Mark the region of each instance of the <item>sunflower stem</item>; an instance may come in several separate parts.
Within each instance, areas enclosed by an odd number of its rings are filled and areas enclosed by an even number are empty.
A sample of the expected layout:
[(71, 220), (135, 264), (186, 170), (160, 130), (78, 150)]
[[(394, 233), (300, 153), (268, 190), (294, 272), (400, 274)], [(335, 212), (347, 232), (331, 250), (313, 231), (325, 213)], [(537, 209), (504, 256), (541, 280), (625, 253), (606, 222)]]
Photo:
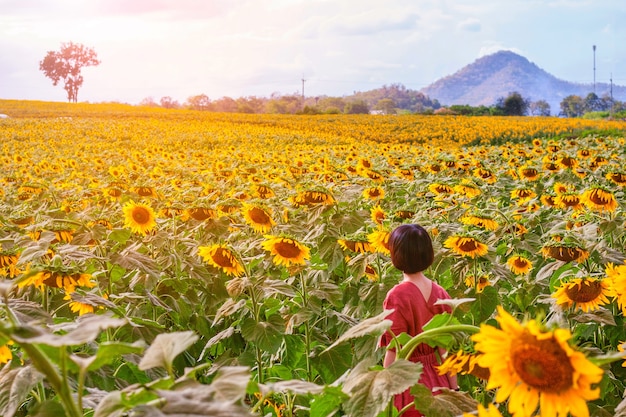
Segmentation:
[(452, 325), (440, 327), (433, 329), (427, 330), (415, 336), (400, 349), (396, 357), (408, 360), (415, 349), (420, 343), (428, 342), (430, 339), (444, 334), (460, 332), (471, 333), (476, 333), (480, 330), (478, 326), (461, 324), (455, 324), (457, 325)]
[[(306, 285), (306, 281), (303, 274), (301, 273), (299, 274), (301, 290), (303, 302), (303, 308), (306, 308), (308, 304), (308, 295)], [(305, 321), (304, 326), (305, 348), (305, 352), (311, 352), (310, 325), (308, 321)], [(312, 370), (309, 353), (305, 355), (307, 378), (308, 382), (312, 380)]]

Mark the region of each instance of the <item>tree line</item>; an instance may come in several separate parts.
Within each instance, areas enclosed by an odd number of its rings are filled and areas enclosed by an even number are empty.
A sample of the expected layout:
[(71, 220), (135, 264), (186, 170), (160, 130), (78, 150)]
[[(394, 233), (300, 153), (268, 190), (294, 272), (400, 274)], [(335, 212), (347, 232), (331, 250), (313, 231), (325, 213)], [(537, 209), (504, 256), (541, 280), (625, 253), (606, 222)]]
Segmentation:
[[(356, 92), (350, 97), (304, 97), (297, 93), (282, 95), (275, 93), (268, 98), (252, 96), (236, 98), (224, 97), (212, 101), (207, 94), (192, 95), (182, 104), (168, 96), (162, 97), (158, 102), (152, 98), (142, 99), (141, 106), (161, 107), (170, 109), (181, 108), (203, 111), (243, 113), (298, 114), (429, 114), (488, 115), (513, 116), (550, 116), (552, 110), (545, 100), (531, 101), (517, 92), (511, 92), (507, 97), (501, 97), (491, 106), (483, 106), (457, 105), (443, 106), (435, 99), (431, 99), (421, 92), (408, 89), (401, 84), (392, 84), (366, 92)], [(40, 69), (46, 77), (50, 78), (55, 86), (62, 80), (69, 102), (77, 102), (79, 90), (83, 83), (82, 68), (88, 66), (95, 66), (101, 64), (94, 49), (70, 42), (61, 44), (61, 51), (49, 51), (40, 63)], [(578, 117), (588, 114), (595, 114), (601, 117), (611, 116), (626, 119), (626, 104), (607, 96), (600, 98), (594, 93), (590, 93), (584, 98), (574, 95), (567, 96), (560, 102), (560, 110), (556, 115), (566, 117)]]

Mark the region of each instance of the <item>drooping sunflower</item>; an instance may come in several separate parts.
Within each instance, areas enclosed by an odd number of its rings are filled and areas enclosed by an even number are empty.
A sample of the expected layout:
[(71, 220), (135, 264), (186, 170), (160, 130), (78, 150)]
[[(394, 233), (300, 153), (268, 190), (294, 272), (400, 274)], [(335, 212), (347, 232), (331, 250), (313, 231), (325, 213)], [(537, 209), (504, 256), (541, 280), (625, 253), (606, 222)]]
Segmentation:
[(611, 301), (607, 298), (612, 295), (609, 280), (597, 279), (590, 276), (585, 278), (574, 278), (568, 282), (564, 282), (557, 286), (552, 296), (561, 307), (566, 308), (573, 308), (586, 312), (598, 310), (600, 306), (607, 304)]
[(614, 172), (610, 172), (605, 175), (605, 178), (613, 182), (618, 185), (622, 186), (626, 186), (626, 173)]
[(589, 252), (581, 248), (576, 246), (572, 246), (555, 244), (547, 244), (542, 247), (542, 253), (545, 258), (549, 257), (555, 259), (565, 262), (570, 262), (575, 261), (580, 263), (588, 258)]
[(474, 176), (481, 179), (487, 183), (490, 184), (496, 183), (497, 179), (495, 175), (492, 171), (485, 168), (477, 168), (474, 172)]
[(155, 188), (150, 186), (136, 186), (138, 187), (134, 187), (133, 191), (137, 194), (142, 197), (156, 198), (158, 196)]
[(555, 206), (562, 209), (566, 209), (570, 208), (576, 211), (580, 211), (584, 208), (581, 200), (582, 200), (580, 196), (574, 193), (562, 193), (556, 196), (554, 200)]
[(520, 177), (520, 178), (524, 179), (528, 181), (536, 181), (539, 177), (540, 173), (536, 168), (530, 167), (520, 167), (518, 173)]
[(471, 184), (458, 184), (453, 187), (455, 192), (464, 196), (471, 199), (481, 194), (481, 190), (477, 187)]
[(523, 275), (529, 273), (533, 268), (532, 262), (527, 258), (521, 255), (512, 255), (507, 261), (507, 265), (512, 272), (517, 275)]
[(263, 199), (267, 199), (271, 198), (275, 196), (274, 192), (269, 186), (261, 184), (259, 184), (254, 186), (254, 192), (257, 197)]
[(433, 183), (428, 186), (429, 191), (437, 195), (448, 195), (453, 193), (454, 189), (450, 186), (445, 184), (439, 183)]
[(225, 273), (232, 276), (240, 276), (245, 272), (243, 267), (234, 254), (231, 249), (223, 245), (218, 244), (214, 244), (209, 246), (200, 246), (198, 249), (198, 255), (207, 263), (221, 270)]
[(449, 354), (443, 362), (438, 366), (436, 368), (439, 375), (443, 375), (447, 374), (454, 375), (460, 374), (462, 375), (471, 374), (481, 379), (488, 380), (489, 376), (489, 370), (478, 365), (478, 360), (481, 356), (475, 352), (469, 352), (461, 349), (453, 354)]
[(626, 316), (626, 263), (617, 266), (609, 262), (605, 268), (606, 277), (609, 281), (611, 290), (619, 308), (622, 310), (622, 314)]
[(261, 245), (263, 249), (270, 252), (270, 254), (274, 256), (273, 260), (274, 264), (279, 266), (282, 265), (288, 267), (292, 265), (306, 265), (306, 260), (310, 259), (310, 250), (308, 247), (294, 239), (289, 237), (265, 235), (265, 240)]
[(332, 205), (336, 202), (332, 195), (328, 191), (320, 190), (307, 190), (298, 193), (298, 194), (289, 198), (289, 200), (296, 208), (303, 207), (310, 207), (326, 205)]
[(270, 209), (254, 204), (245, 204), (244, 202), (242, 209), (242, 213), (246, 221), (253, 229), (256, 233), (268, 233), (276, 223), (272, 218)]
[(540, 415), (555, 416), (565, 416), (569, 413), (575, 417), (589, 416), (587, 402), (599, 398), (600, 390), (591, 386), (599, 383), (603, 375), (603, 370), (588, 360), (584, 354), (571, 347), (569, 342), (572, 337), (569, 329), (556, 329), (552, 331), (542, 331), (538, 323), (533, 319), (522, 325), (499, 305), (497, 319), (500, 329), (483, 323), (480, 327), (480, 332), (470, 337), (475, 343), (475, 350), (482, 354), (478, 361), (479, 365), (489, 369), (490, 375), (486, 389), (497, 389), (495, 402), (502, 403), (508, 400), (508, 410), (515, 417), (530, 417), (539, 409)]
[(186, 213), (183, 217), (186, 221), (190, 218), (198, 221), (202, 221), (218, 218), (217, 211), (211, 208), (207, 207), (196, 206), (186, 209)]
[(474, 215), (466, 215), (460, 218), (462, 223), (467, 225), (471, 225), (488, 230), (493, 231), (497, 230), (499, 226), (497, 222), (492, 218), (488, 216)]
[(68, 293), (63, 299), (71, 302), (69, 304), (70, 310), (74, 313), (78, 313), (79, 316), (90, 313), (94, 313), (94, 306), (90, 304), (85, 303), (78, 301), (72, 301), (72, 295)]
[(573, 170), (578, 167), (578, 161), (574, 158), (566, 155), (561, 157), (556, 161), (556, 162), (559, 166), (565, 169), (569, 169)]
[(378, 229), (373, 232), (368, 234), (368, 240), (370, 244), (373, 251), (380, 253), (386, 254), (390, 254), (389, 246), (388, 242), (390, 233), (386, 230), (382, 229)]
[(617, 209), (618, 204), (615, 195), (608, 191), (598, 187), (588, 189), (584, 192), (581, 198), (583, 204), (591, 210), (602, 212), (602, 211), (613, 212)]
[(358, 239), (338, 239), (337, 242), (342, 249), (357, 253), (369, 253), (373, 252), (372, 247), (368, 240)]
[(144, 204), (130, 201), (123, 206), (124, 219), (124, 227), (130, 228), (133, 232), (145, 235), (151, 231), (157, 226), (155, 214), (151, 206)]
[(45, 285), (46, 286), (52, 288), (62, 288), (68, 293), (73, 293), (77, 287), (94, 288), (97, 284), (91, 280), (92, 275), (87, 273), (82, 273), (74, 271), (49, 269), (45, 269), (33, 273), (24, 279), (20, 280), (17, 284), (19, 288), (31, 285), (43, 291)]
[(510, 194), (512, 199), (516, 199), (518, 200), (518, 204), (522, 204), (536, 197), (537, 195), (534, 191), (528, 188), (520, 188), (522, 189), (518, 189), (512, 190)]
[(444, 242), (444, 247), (445, 247), (460, 255), (474, 258), (478, 256), (485, 256), (488, 252), (488, 246), (473, 237), (467, 236), (454, 235), (447, 238)]

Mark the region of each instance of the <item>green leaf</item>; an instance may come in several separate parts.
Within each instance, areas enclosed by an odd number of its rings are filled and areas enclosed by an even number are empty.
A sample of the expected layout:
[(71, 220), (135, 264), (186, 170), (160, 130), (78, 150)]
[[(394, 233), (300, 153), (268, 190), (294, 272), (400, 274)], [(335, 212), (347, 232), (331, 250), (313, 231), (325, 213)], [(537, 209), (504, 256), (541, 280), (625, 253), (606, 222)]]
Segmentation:
[(326, 386), (322, 394), (314, 397), (310, 403), (310, 417), (327, 417), (333, 415), (336, 410), (338, 410), (341, 404), (347, 397), (340, 387)]
[(157, 367), (162, 367), (168, 370), (170, 369), (174, 360), (178, 355), (186, 350), (198, 340), (198, 336), (191, 331), (185, 331), (183, 332), (163, 333), (158, 335), (145, 353), (139, 364), (139, 370), (145, 370)]
[(120, 391), (112, 391), (102, 399), (96, 408), (94, 412), (94, 417), (119, 417), (123, 415), (127, 408)]
[(352, 364), (353, 353), (350, 344), (346, 343), (334, 347), (334, 349), (326, 350), (311, 358), (311, 363), (314, 368), (320, 375), (325, 383), (329, 384), (335, 381), (349, 369)]
[(268, 383), (267, 385), (272, 392), (279, 393), (283, 393), (287, 392), (299, 395), (311, 394), (315, 395), (319, 394), (324, 391), (324, 386), (319, 385), (311, 382), (300, 380), (283, 380), (278, 382), (272, 383)]
[(66, 416), (65, 410), (60, 402), (56, 400), (47, 400), (37, 406), (32, 414), (29, 414), (33, 417), (55, 417)]
[(142, 342), (136, 342), (132, 344), (121, 342), (113, 341), (111, 342), (103, 342), (99, 344), (96, 354), (88, 358), (82, 358), (75, 355), (71, 355), (71, 359), (80, 367), (85, 359), (90, 359), (89, 363), (85, 364), (88, 371), (94, 371), (112, 363), (118, 358), (123, 355), (130, 354), (139, 354), (143, 352), (145, 348), (145, 344)]
[(386, 331), (392, 324), (391, 320), (384, 319), (393, 311), (389, 310), (385, 310), (377, 316), (366, 319), (352, 327), (341, 336), (325, 350), (329, 350), (341, 343), (348, 340), (367, 335), (379, 335)]
[(90, 314), (79, 317), (76, 321), (63, 323), (55, 327), (55, 330), (68, 332), (61, 335), (46, 332), (44, 328), (26, 325), (17, 327), (13, 335), (13, 339), (19, 343), (42, 344), (55, 347), (72, 346), (80, 345), (95, 341), (104, 329), (119, 327), (127, 323), (126, 319), (120, 319), (111, 317), (107, 314), (101, 315)]
[(128, 239), (130, 238), (131, 234), (131, 230), (129, 229), (114, 229), (109, 233), (108, 238), (109, 240), (120, 243), (121, 244), (125, 244)]
[[(348, 415), (363, 417), (375, 417), (384, 410), (395, 395), (401, 393), (417, 383), (421, 375), (422, 365), (399, 358), (388, 367), (380, 370), (370, 370), (370, 365), (366, 361), (360, 362), (348, 376), (344, 383), (344, 391), (350, 395), (350, 399), (343, 404)], [(426, 414), (430, 416), (439, 414)]]
[(411, 388), (411, 392), (414, 396), (416, 409), (420, 410), (423, 415), (434, 416), (451, 417), (473, 412), (477, 409), (478, 402), (472, 398), (466, 393), (454, 391), (447, 389), (443, 389), (438, 395), (434, 396), (429, 388), (423, 385), (419, 384)]
[(32, 366), (28, 365), (22, 366), (11, 370), (11, 364), (9, 361), (0, 371), (0, 416), (13, 416), (17, 410), (27, 397), (33, 387), (37, 385), (39, 381), (43, 380), (43, 375), (36, 371)]
[(476, 301), (471, 306), (471, 311), (474, 317), (474, 323), (481, 323), (491, 317), (499, 302), (498, 292), (496, 288), (492, 286), (486, 286), (482, 292), (476, 295)]
[(293, 370), (298, 366), (301, 360), (305, 354), (309, 354), (305, 350), (305, 344), (302, 335), (286, 334), (284, 335), (285, 347), (285, 353), (282, 361), (284, 365)]
[(241, 325), (241, 333), (245, 340), (255, 343), (261, 350), (271, 353), (276, 353), (282, 343), (285, 324), (281, 316), (276, 314), (269, 317), (267, 321), (262, 321), (257, 323), (253, 318), (246, 318)]

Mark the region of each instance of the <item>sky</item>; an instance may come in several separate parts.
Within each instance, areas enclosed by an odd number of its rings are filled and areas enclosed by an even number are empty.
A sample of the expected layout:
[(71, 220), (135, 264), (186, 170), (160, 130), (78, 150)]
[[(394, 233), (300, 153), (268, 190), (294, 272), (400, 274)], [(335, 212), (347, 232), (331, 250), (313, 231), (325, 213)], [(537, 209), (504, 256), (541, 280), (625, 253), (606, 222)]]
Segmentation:
[(138, 103), (148, 98), (158, 102), (165, 96), (183, 104), (191, 96), (205, 94), (211, 99), (295, 94), (310, 97), (345, 96), (393, 84), (402, 84), (408, 89), (419, 90), (486, 55), (502, 50), (515, 51), (559, 79), (581, 83), (606, 82), (626, 86), (626, 0), (145, 0), (0, 0), (0, 99), (67, 101), (62, 84), (55, 86), (39, 69), (39, 63), (49, 51), (59, 51), (62, 43), (75, 42), (94, 49), (101, 63), (97, 66), (83, 68), (84, 83), (78, 94), (78, 101)]

